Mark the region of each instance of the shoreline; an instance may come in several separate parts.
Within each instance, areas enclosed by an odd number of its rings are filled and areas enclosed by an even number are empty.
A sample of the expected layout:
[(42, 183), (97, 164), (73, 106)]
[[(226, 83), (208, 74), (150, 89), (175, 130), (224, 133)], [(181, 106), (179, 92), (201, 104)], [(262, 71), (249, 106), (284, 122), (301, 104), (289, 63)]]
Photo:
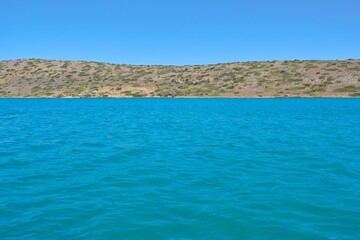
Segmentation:
[(122, 96), (124, 97), (0, 97), (0, 99), (360, 99), (360, 97), (338, 96), (320, 96), (322, 97), (317, 96), (313, 97), (303, 96), (297, 96), (277, 97), (267, 96), (263, 97), (259, 97), (257, 96), (253, 97), (249, 97), (225, 96), (186, 96), (164, 97), (128, 97)]
[(249, 62), (229, 63), (211, 65), (167, 66), (142, 66), (111, 64), (92, 62), (64, 61), (58, 61), (35, 59), (25, 59), (21, 60), (0, 61), (0, 97), (43, 98), (325, 98), (360, 98), (360, 60), (330, 61), (318, 61), (314, 60), (294, 61)]

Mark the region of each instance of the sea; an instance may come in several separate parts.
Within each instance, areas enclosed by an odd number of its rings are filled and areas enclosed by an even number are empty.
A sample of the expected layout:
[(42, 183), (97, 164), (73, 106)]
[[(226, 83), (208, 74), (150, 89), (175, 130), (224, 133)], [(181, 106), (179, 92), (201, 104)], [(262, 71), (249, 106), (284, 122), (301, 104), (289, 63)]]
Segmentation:
[(29, 239), (207, 239), (360, 239), (360, 99), (213, 99), (0, 99), (0, 240)]

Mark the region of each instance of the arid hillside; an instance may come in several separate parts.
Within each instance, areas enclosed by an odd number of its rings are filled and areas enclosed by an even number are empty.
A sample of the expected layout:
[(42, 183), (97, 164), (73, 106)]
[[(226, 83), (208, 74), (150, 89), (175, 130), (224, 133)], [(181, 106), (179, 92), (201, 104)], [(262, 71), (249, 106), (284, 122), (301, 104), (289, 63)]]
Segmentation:
[(360, 97), (360, 60), (332, 61), (297, 61), (244, 62), (208, 65), (183, 66), (124, 65), (78, 61), (57, 61), (33, 59), (0, 61), (0, 97), (79, 97), (83, 98), (102, 97)]

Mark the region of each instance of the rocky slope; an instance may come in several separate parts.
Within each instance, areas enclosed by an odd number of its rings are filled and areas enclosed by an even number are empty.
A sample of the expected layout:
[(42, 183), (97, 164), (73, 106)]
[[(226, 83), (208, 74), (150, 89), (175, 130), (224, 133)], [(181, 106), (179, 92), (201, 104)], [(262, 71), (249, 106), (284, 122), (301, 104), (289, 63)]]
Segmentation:
[(0, 97), (360, 97), (360, 60), (332, 61), (297, 61), (241, 62), (235, 63), (189, 66), (161, 66), (139, 65), (125, 65), (78, 61), (57, 61), (34, 59), (0, 61)]

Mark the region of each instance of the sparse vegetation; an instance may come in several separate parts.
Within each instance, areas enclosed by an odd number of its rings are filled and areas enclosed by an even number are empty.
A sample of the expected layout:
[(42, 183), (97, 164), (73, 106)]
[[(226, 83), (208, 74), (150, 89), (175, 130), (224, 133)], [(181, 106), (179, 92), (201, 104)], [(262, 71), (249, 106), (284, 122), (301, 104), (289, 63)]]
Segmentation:
[(53, 61), (34, 59), (0, 61), (0, 97), (129, 97), (185, 97), (189, 96), (198, 97), (345, 97), (360, 97), (360, 60), (332, 61), (287, 61), (251, 62), (189, 66), (174, 66), (122, 65), (76, 61)]
[(334, 92), (343, 93), (348, 92), (352, 93), (357, 91), (359, 87), (357, 87), (353, 85), (348, 85), (350, 86), (346, 86), (339, 88), (335, 89)]

